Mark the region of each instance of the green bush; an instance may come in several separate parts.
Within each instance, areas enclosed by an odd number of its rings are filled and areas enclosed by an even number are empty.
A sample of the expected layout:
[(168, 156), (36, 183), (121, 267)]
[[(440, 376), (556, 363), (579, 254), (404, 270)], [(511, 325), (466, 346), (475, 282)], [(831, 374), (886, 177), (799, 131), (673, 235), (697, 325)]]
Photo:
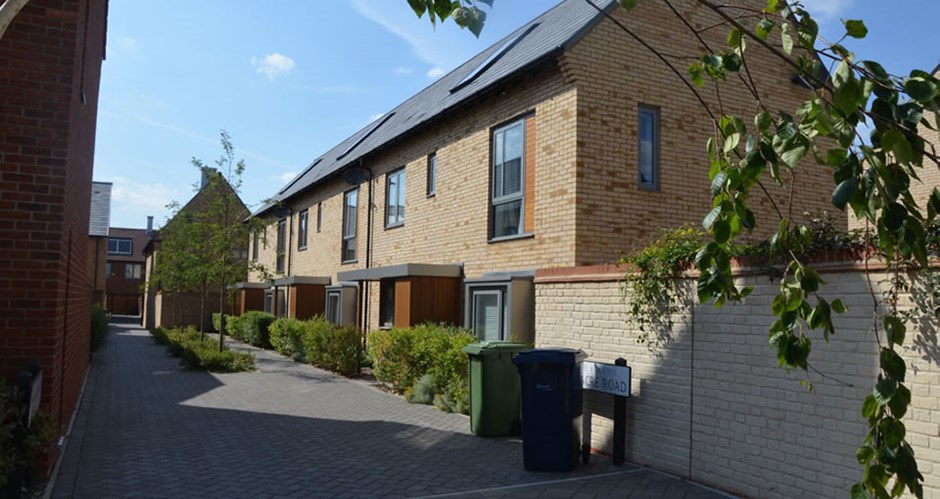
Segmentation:
[(299, 358), (304, 358), (304, 346), (303, 342), (305, 323), (299, 320), (292, 318), (281, 318), (274, 321), (269, 328), (270, 333), (269, 337), (272, 347), (278, 352), (287, 355), (292, 355), (299, 354)]
[(359, 374), (362, 359), (361, 354), (360, 337), (357, 330), (352, 327), (338, 327), (321, 317), (317, 317), (303, 323), (302, 342), (307, 361), (316, 366), (333, 371), (345, 376), (351, 376)]
[[(214, 332), (220, 332), (221, 328), (221, 313), (212, 313), (212, 326)], [(226, 318), (226, 323), (230, 322), (230, 318), (228, 315)]]
[(96, 351), (104, 342), (108, 329), (108, 325), (110, 321), (111, 317), (107, 310), (99, 304), (94, 304), (92, 308), (91, 321), (91, 343), (90, 347), (92, 351)]
[(242, 341), (261, 348), (270, 348), (271, 346), (269, 339), (269, 328), (276, 318), (271, 314), (260, 311), (248, 311), (236, 320), (231, 328), (227, 328), (231, 335)]
[[(238, 333), (241, 327), (241, 316), (225, 315), (225, 333), (230, 336), (238, 338)], [(215, 329), (218, 331), (218, 327)]]
[(155, 344), (160, 345), (168, 345), (169, 341), (166, 332), (163, 328), (159, 328), (159, 327), (150, 332), (153, 338)]
[(220, 352), (218, 340), (201, 335), (193, 326), (185, 329), (158, 330), (160, 335), (165, 339), (167, 346), (167, 352), (174, 357), (180, 357), (180, 362), (183, 367), (192, 370), (203, 370), (213, 372), (232, 372), (249, 371), (254, 369), (254, 359), (250, 354), (238, 352), (226, 349)]
[[(372, 361), (376, 379), (390, 386), (399, 393), (407, 393), (410, 398), (426, 399), (428, 393), (432, 393), (434, 405), (452, 412), (466, 412), (469, 405), (469, 389), (467, 377), (467, 355), (461, 351), (465, 345), (478, 341), (473, 334), (460, 328), (431, 324), (423, 324), (409, 329), (396, 329), (372, 332), (369, 337), (369, 354)], [(432, 390), (427, 390), (425, 376), (429, 376)]]

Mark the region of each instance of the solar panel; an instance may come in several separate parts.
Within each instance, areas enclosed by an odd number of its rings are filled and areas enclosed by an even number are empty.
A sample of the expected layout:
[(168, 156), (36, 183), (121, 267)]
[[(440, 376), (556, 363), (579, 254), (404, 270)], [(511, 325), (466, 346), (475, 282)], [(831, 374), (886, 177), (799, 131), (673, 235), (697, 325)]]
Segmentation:
[(385, 115), (377, 120), (357, 139), (338, 156), (337, 159), (341, 159), (347, 155), (377, 129), (396, 113), (392, 112)]
[(282, 194), (288, 190), (292, 186), (302, 177), (311, 170), (318, 164), (322, 161), (322, 158), (319, 158), (299, 174), (295, 176), (292, 180), (279, 191), (278, 194)]
[(474, 80), (520, 41), (537, 27), (539, 26), (539, 23), (535, 23), (530, 26), (509, 40), (501, 46), (489, 56), (479, 65), (454, 86), (450, 90), (451, 94), (470, 83)]

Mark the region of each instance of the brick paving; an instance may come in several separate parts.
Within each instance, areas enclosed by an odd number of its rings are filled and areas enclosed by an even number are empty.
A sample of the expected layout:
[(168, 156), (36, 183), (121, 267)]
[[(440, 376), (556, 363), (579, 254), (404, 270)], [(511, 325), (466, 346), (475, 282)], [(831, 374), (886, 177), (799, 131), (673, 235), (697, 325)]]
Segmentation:
[(655, 471), (630, 467), (615, 468), (603, 457), (593, 456), (590, 464), (569, 473), (540, 473), (523, 471), (521, 443), (518, 439), (474, 437), (465, 416), (443, 413), (432, 407), (411, 404), (359, 381), (351, 381), (271, 353), (239, 345), (255, 354), (258, 371), (249, 373), (211, 374), (182, 371), (160, 346), (154, 345), (148, 333), (134, 325), (113, 323), (107, 343), (96, 355), (76, 423), (51, 496), (60, 497), (504, 497), (589, 498), (614, 497), (720, 498), (724, 495)]

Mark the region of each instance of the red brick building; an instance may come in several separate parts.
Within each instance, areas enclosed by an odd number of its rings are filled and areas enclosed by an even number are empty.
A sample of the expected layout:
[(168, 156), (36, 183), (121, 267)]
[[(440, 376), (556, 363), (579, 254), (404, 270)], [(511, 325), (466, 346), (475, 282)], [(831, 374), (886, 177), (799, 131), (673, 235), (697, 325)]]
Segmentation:
[(145, 282), (144, 268), (145, 260), (144, 249), (151, 238), (151, 231), (142, 229), (120, 228), (111, 228), (109, 234), (107, 245), (107, 259), (105, 267), (106, 283), (106, 307), (112, 315), (141, 315), (143, 308), (143, 286)]
[(91, 294), (87, 276), (89, 218), (100, 71), (105, 49), (107, 0), (32, 0), (18, 14), (0, 41), (0, 378), (9, 380), (30, 361), (38, 361), (43, 370), (42, 407), (63, 423), (67, 421), (76, 403), (89, 360)]

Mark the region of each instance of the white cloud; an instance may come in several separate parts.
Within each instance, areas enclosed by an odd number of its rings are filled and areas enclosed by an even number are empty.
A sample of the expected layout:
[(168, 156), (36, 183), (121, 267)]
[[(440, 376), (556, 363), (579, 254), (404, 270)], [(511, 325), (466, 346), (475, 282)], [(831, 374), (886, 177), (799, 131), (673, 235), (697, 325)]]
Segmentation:
[(285, 75), (291, 72), (295, 66), (295, 62), (289, 57), (279, 53), (271, 53), (262, 58), (252, 57), (251, 62), (253, 66), (257, 67), (257, 72), (266, 75), (270, 81), (278, 76)]
[(269, 177), (272, 180), (276, 180), (285, 183), (289, 182), (297, 176), (297, 172), (284, 172), (279, 175), (276, 175)]
[(123, 48), (129, 50), (135, 50), (138, 44), (137, 40), (131, 37), (127, 36), (119, 36), (117, 40), (118, 45)]
[[(146, 216), (153, 215), (158, 223), (161, 219), (165, 219), (169, 214), (166, 206), (175, 199), (181, 202), (186, 200), (177, 199), (182, 193), (175, 187), (160, 183), (149, 183), (136, 181), (128, 178), (115, 176), (103, 180), (113, 183), (111, 195), (112, 205), (111, 210), (113, 219), (119, 213), (124, 215), (131, 214), (134, 219), (139, 219), (139, 226), (143, 226), (146, 221)], [(129, 225), (125, 223), (121, 225)]]
[(820, 20), (832, 20), (837, 19), (845, 13), (855, 0), (806, 0), (804, 4), (809, 12)]
[(437, 79), (447, 73), (446, 69), (439, 67), (434, 67), (427, 72), (427, 77), (433, 79)]
[(403, 67), (405, 66), (399, 66), (394, 70), (394, 74), (398, 76), (406, 75), (411, 73), (413, 72), (413, 68)]

